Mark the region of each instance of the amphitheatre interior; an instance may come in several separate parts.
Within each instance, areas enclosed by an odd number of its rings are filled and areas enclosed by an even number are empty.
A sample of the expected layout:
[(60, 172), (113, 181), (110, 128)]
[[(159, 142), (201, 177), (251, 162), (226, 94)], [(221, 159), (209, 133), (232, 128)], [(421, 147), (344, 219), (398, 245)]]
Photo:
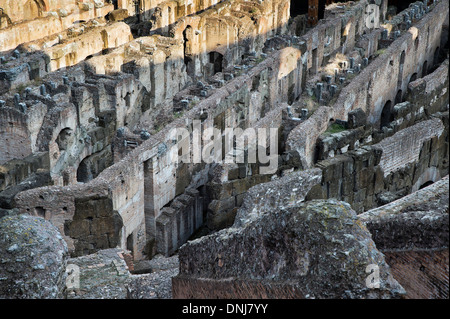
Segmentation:
[[(449, 183), (448, 0), (351, 0), (0, 0), (0, 299), (46, 298), (87, 299), (296, 298), (300, 299), (361, 298), (448, 299)], [(379, 277), (375, 284), (367, 281), (372, 266)]]

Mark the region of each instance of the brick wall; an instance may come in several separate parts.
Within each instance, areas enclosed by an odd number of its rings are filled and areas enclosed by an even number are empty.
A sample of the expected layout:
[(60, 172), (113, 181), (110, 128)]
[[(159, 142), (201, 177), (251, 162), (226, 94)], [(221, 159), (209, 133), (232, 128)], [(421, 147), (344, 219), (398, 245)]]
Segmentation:
[(441, 250), (400, 251), (384, 251), (386, 261), (390, 266), (393, 277), (403, 286), (406, 291), (405, 299), (449, 299), (449, 249)]
[(227, 279), (219, 280), (194, 278), (186, 276), (178, 276), (172, 278), (172, 295), (174, 299), (303, 299), (304, 295), (298, 287), (290, 283), (280, 283), (278, 282), (272, 283), (266, 280), (249, 280)]

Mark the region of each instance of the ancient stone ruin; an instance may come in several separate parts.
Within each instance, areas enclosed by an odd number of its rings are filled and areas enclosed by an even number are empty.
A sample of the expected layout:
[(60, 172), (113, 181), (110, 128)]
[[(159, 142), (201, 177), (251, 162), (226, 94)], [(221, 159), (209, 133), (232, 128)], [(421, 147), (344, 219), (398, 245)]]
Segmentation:
[(405, 298), (448, 299), (449, 231), (449, 129), (448, 50), (449, 2), (445, 0), (354, 0), (0, 0), (0, 299), (55, 298), (72, 299), (243, 298), (322, 299)]

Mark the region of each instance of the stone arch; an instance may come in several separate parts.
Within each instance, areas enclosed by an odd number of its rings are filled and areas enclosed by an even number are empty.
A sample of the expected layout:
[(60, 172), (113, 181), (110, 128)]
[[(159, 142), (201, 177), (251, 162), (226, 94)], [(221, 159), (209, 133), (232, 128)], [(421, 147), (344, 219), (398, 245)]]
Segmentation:
[(70, 142), (73, 131), (71, 128), (67, 127), (63, 129), (62, 129), (58, 135), (55, 141), (58, 146), (60, 151), (66, 150), (68, 145)]
[(86, 183), (93, 179), (94, 178), (92, 173), (91, 164), (89, 160), (89, 156), (86, 156), (80, 163), (78, 167), (76, 176), (77, 180), (77, 182)]
[(48, 5), (47, 0), (27, 0), (23, 6), (23, 19), (26, 20), (30, 20), (43, 16), (43, 12), (47, 11), (48, 9)]
[(215, 51), (213, 51), (209, 53), (209, 61), (214, 67), (214, 74), (219, 73), (217, 72), (222, 72), (223, 68), (224, 57), (223, 54), (220, 53)]
[(430, 167), (425, 170), (417, 180), (412, 187), (411, 192), (414, 192), (427, 186), (441, 179), (440, 172), (438, 168), (434, 167)]
[(416, 51), (417, 51), (417, 50), (419, 46), (419, 35), (417, 35), (415, 40), (414, 41), (414, 47)]
[(415, 73), (411, 75), (410, 79), (408, 84), (417, 80), (417, 73)]
[(190, 55), (192, 55), (193, 48), (192, 47), (193, 43), (194, 29), (191, 25), (187, 25), (185, 29), (183, 31), (184, 49), (184, 54), (185, 56)]

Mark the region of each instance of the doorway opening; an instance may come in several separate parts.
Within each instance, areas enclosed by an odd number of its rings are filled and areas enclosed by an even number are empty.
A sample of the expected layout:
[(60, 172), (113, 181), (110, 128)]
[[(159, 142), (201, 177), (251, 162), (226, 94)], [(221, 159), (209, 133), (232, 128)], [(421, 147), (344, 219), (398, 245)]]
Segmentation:
[(212, 52), (210, 53), (209, 54), (209, 62), (214, 65), (214, 74), (219, 73), (217, 72), (222, 72), (223, 68), (223, 55), (217, 52)]
[(390, 100), (386, 102), (384, 107), (383, 108), (381, 115), (380, 125), (380, 129), (381, 129), (388, 126), (391, 121), (392, 123), (393, 117), (393, 115), (391, 110), (392, 104), (392, 103)]

